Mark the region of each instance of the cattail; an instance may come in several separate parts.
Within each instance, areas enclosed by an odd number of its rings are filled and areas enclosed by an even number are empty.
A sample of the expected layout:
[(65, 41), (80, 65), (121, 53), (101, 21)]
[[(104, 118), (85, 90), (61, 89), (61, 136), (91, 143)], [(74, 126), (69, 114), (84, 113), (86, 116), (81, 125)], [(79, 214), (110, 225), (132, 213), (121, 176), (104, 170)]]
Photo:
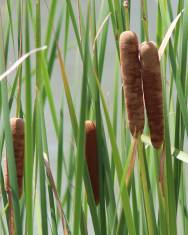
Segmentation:
[[(11, 118), (10, 123), (12, 133), (13, 143), (14, 152), (16, 168), (16, 174), (17, 178), (18, 186), (19, 197), (21, 197), (23, 187), (23, 183), (24, 165), (24, 123), (23, 119), (19, 118)], [(8, 173), (8, 163), (6, 158), (5, 167), (5, 186), (7, 191), (11, 190), (10, 189)]]
[(152, 143), (155, 148), (160, 148), (163, 142), (164, 136), (164, 132), (163, 111), (162, 88), (160, 65), (157, 47), (156, 46), (154, 42), (146, 42), (141, 44), (140, 49), (140, 57), (142, 69), (142, 73), (143, 85), (145, 104), (148, 118), (148, 122), (150, 130), (151, 139)]
[(85, 150), (86, 158), (89, 174), (92, 188), (96, 205), (99, 203), (100, 196), (99, 187), (99, 165), (98, 158), (97, 145), (96, 126), (94, 122), (89, 120), (85, 122), (86, 139)]
[(121, 70), (121, 74), (123, 82), (125, 97), (126, 106), (128, 114), (129, 127), (132, 135), (136, 138), (140, 134), (143, 132), (144, 124), (144, 114), (143, 93), (142, 88), (141, 71), (141, 67), (139, 59), (139, 50), (138, 41), (137, 37), (135, 33), (130, 31), (126, 31), (121, 34), (120, 37), (119, 48), (120, 46), (120, 56)]
[[(17, 180), (19, 197), (21, 197), (22, 193), (23, 185), (24, 163), (24, 123), (23, 119), (19, 118), (13, 118), (10, 120), (11, 132), (12, 130), (13, 146), (15, 159), (16, 171)], [(5, 188), (8, 194), (9, 206), (9, 231), (11, 235), (15, 235), (14, 226), (14, 217), (12, 203), (12, 193), (10, 188), (9, 179), (8, 166), (8, 162), (6, 158), (5, 163)]]

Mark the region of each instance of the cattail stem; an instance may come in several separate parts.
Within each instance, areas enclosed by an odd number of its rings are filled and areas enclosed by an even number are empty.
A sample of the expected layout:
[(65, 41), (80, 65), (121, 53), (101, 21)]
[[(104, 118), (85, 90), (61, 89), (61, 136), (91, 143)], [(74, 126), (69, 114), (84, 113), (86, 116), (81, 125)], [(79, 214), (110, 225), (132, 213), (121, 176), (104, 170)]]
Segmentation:
[(9, 210), (9, 234), (11, 235), (15, 235), (15, 230), (14, 221), (14, 217), (13, 202), (12, 194), (11, 190), (8, 190), (8, 194)]
[(145, 39), (148, 43), (149, 40), (149, 36), (148, 27), (148, 21), (147, 12), (146, 3), (145, 1), (147, 0), (141, 0), (141, 12), (142, 16), (143, 26), (144, 31)]
[(138, 138), (137, 147), (138, 153), (139, 167), (141, 182), (143, 193), (144, 202), (145, 206), (146, 215), (148, 228), (148, 234), (156, 234), (157, 228), (154, 213), (153, 203), (151, 200), (150, 196), (149, 187), (147, 179), (147, 170), (145, 161), (144, 156), (143, 144), (141, 141), (140, 135)]
[(125, 0), (123, 4), (123, 5), (125, 9), (125, 24), (127, 32), (129, 29), (130, 31), (130, 21), (129, 6), (129, 1), (127, 0)]

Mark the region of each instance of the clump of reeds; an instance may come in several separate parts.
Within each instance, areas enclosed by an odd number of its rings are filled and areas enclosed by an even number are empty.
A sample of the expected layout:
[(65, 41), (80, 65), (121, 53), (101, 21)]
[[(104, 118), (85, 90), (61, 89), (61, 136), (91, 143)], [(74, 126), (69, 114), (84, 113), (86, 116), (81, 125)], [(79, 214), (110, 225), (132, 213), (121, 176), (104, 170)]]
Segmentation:
[(96, 125), (93, 121), (89, 120), (85, 121), (86, 142), (85, 143), (85, 152), (88, 169), (91, 183), (92, 188), (96, 205), (98, 204), (100, 199), (99, 182), (99, 166), (98, 157), (97, 144)]
[[(16, 171), (17, 180), (19, 197), (21, 197), (23, 189), (23, 184), (24, 164), (24, 123), (23, 119), (19, 118), (11, 118), (10, 123), (13, 141), (14, 155), (15, 159)], [(11, 235), (15, 234), (14, 227), (14, 217), (12, 203), (12, 195), (9, 180), (8, 166), (8, 162), (6, 158), (5, 161), (5, 188), (8, 194), (9, 206), (9, 231)]]
[(119, 44), (120, 48), (121, 75), (122, 77), (125, 96), (125, 99), (128, 116), (129, 126), (131, 133), (134, 137), (138, 137), (138, 134), (142, 134), (144, 126), (144, 109), (143, 96), (141, 76), (141, 67), (139, 59), (139, 48), (137, 36), (134, 32), (127, 31), (120, 34), (120, 40)]

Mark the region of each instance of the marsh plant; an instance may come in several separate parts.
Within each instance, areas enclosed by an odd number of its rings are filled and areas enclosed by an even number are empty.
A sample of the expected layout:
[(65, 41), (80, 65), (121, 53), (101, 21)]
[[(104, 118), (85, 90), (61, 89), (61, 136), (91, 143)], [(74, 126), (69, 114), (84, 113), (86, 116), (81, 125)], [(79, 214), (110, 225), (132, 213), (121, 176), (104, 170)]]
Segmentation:
[(140, 0), (135, 1), (111, 0), (26, 0), (4, 0), (0, 6), (0, 167), (0, 235), (55, 235), (59, 234), (70, 235), (127, 235), (147, 235), (165, 235), (188, 234), (187, 181), (188, 147), (188, 111), (187, 107), (188, 81), (187, 65), (188, 31), (188, 0), (158, 0), (154, 1)]

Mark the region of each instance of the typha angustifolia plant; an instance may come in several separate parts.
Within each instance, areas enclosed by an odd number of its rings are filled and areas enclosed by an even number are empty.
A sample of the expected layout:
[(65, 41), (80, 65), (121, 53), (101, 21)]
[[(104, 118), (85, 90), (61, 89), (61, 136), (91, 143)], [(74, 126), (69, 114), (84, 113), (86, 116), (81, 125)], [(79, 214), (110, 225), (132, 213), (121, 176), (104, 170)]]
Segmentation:
[[(24, 122), (22, 118), (15, 118), (15, 117), (10, 119), (10, 125), (12, 134), (13, 144), (14, 153), (16, 169), (16, 174), (18, 187), (18, 191), (19, 197), (21, 197), (23, 190), (23, 185), (24, 165)], [(9, 182), (8, 162), (6, 158), (5, 160), (5, 188), (7, 192), (8, 196), (9, 206), (9, 229), (10, 235), (14, 235), (15, 234), (14, 217), (12, 201), (12, 194)], [(8, 156), (5, 157), (7, 158)]]
[(162, 86), (161, 75), (160, 63), (159, 59), (158, 50), (155, 43), (151, 41), (149, 42), (145, 42), (141, 44), (140, 49), (141, 70), (143, 83), (144, 98), (147, 115), (148, 119), (148, 123), (150, 131), (151, 141), (154, 147), (158, 149), (162, 146), (164, 137), (164, 129), (163, 106)]
[(85, 154), (88, 170), (92, 188), (96, 205), (98, 205), (98, 204), (100, 200), (99, 180), (99, 163), (97, 147), (97, 141), (96, 126), (95, 122), (91, 121), (92, 120), (88, 120), (86, 121), (85, 122)]
[(141, 76), (141, 69), (139, 57), (139, 47), (137, 35), (131, 31), (128, 31), (121, 33), (119, 41), (120, 53), (121, 75), (122, 78), (125, 97), (126, 109), (127, 109), (129, 126), (131, 133), (133, 137), (137, 138), (139, 134), (142, 134), (144, 126), (144, 109), (143, 96)]

